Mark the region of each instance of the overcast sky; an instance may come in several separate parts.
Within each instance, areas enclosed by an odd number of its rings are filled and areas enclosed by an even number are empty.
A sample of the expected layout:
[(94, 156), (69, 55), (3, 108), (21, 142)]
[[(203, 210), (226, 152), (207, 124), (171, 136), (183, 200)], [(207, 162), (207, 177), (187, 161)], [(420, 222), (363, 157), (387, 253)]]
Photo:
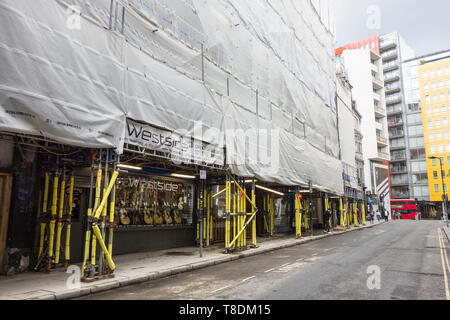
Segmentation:
[[(337, 35), (337, 47), (339, 47), (374, 34), (380, 35), (394, 31), (398, 31), (418, 56), (438, 51), (450, 49), (450, 0), (331, 0), (334, 4), (335, 8)], [(379, 15), (380, 19), (376, 19)]]

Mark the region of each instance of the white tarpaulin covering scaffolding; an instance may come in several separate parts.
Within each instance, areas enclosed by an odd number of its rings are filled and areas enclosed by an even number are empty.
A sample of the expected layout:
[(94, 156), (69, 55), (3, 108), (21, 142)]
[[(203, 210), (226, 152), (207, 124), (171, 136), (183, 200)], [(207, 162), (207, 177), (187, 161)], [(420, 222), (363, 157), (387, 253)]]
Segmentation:
[(126, 1), (96, 0), (1, 0), (0, 5), (0, 130), (41, 135), (64, 143), (92, 147), (115, 147), (121, 152), (126, 134), (127, 119), (175, 132), (226, 150), (226, 161), (233, 173), (243, 176), (256, 176), (259, 180), (287, 185), (306, 185), (310, 179), (315, 188), (343, 195), (342, 170), (336, 125), (334, 43), (334, 24), (328, 0), (130, 0)]

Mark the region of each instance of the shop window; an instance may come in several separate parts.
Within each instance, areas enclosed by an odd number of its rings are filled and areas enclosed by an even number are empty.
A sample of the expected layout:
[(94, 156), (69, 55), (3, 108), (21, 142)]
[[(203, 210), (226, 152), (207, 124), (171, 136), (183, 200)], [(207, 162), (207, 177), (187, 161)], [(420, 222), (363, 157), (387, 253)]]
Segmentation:
[(193, 222), (194, 185), (192, 184), (170, 180), (161, 179), (148, 176), (124, 175), (117, 180), (116, 203), (117, 218), (121, 225), (146, 225), (159, 226), (182, 225), (191, 225)]

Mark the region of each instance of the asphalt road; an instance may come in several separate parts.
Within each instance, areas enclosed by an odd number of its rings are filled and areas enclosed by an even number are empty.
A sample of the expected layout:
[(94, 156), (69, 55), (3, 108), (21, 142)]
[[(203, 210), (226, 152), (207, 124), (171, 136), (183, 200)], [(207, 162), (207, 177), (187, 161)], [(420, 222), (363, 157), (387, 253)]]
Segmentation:
[(93, 300), (100, 299), (116, 300), (169, 299), (216, 299), (239, 300), (243, 299), (256, 300), (277, 299), (290, 300), (310, 299), (319, 300), (335, 299), (378, 300), (401, 300), (450, 299), (448, 291), (450, 268), (444, 273), (443, 265), (448, 265), (443, 250), (450, 256), (448, 240), (442, 235), (446, 248), (442, 250), (438, 232), (441, 222), (435, 221), (395, 221), (372, 228), (327, 238), (309, 243), (243, 259), (158, 280), (117, 289), (81, 298)]

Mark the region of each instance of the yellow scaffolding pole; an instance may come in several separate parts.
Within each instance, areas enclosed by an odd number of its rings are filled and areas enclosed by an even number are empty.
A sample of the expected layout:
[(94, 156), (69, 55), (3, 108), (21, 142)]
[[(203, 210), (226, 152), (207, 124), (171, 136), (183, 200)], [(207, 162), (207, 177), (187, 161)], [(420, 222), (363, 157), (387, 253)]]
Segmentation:
[[(82, 267), (81, 275), (83, 278), (86, 265), (89, 255), (90, 242), (91, 234), (89, 227), (88, 228), (86, 231), (85, 238), (84, 257)], [(87, 213), (87, 220), (89, 221), (90, 218), (92, 214), (92, 209), (90, 208), (88, 208)]]
[[(256, 232), (256, 217), (252, 222), (252, 246), (254, 249), (257, 245)], [(255, 180), (253, 177), (252, 182), (252, 203), (256, 204), (255, 184)]]
[(206, 193), (206, 190), (205, 192), (205, 197), (206, 197), (205, 201), (207, 209), (206, 220), (206, 227), (205, 225), (206, 231), (206, 246), (209, 246), (210, 244), (210, 204), (211, 199), (210, 198), (210, 192)]
[[(235, 238), (236, 234), (236, 229), (237, 219), (236, 212), (237, 214), (236, 203), (236, 182), (233, 186), (233, 239)], [(236, 247), (236, 243), (234, 242), (233, 241), (233, 245), (234, 249)]]
[(251, 202), (252, 210), (251, 216), (248, 220), (242, 219), (242, 223), (241, 228), (238, 228), (233, 235), (234, 235), (233, 239), (229, 244), (227, 248), (227, 250), (231, 250), (232, 246), (234, 248), (239, 240), (239, 239), (247, 227), (252, 221), (255, 217), (257, 212), (256, 205), (256, 203), (249, 198), (245, 191), (238, 183), (235, 179), (230, 176), (229, 176), (234, 182), (234, 189), (235, 193), (233, 199), (234, 197), (234, 213), (235, 213), (234, 217), (236, 217), (236, 205), (239, 200), (238, 198), (236, 201), (236, 191), (240, 191), (245, 198)]
[(304, 204), (305, 209), (304, 220), (305, 229), (308, 230), (309, 228), (308, 216), (309, 210), (309, 203), (306, 199), (304, 202), (305, 206)]
[(109, 230), (109, 236), (108, 251), (110, 255), (111, 256), (112, 256), (113, 238), (114, 227), (113, 227), (115, 211), (115, 200), (116, 186), (114, 183), (110, 204), (110, 212), (109, 221), (110, 225)]
[(49, 270), (53, 261), (53, 254), (54, 238), (55, 224), (55, 220), (57, 212), (57, 202), (58, 192), (59, 178), (57, 174), (56, 174), (53, 181), (53, 192), (52, 196), (51, 217), (50, 223), (49, 240), (49, 250), (48, 257), (49, 255), (48, 264), (48, 268)]
[(357, 204), (355, 201), (354, 206), (354, 224), (355, 226), (359, 226), (357, 212)]
[(213, 193), (211, 189), (209, 196), (210, 200), (210, 229), (209, 233), (210, 237), (210, 242), (212, 242), (214, 238), (213, 237), (214, 223), (214, 219), (212, 214), (213, 204)]
[(302, 211), (302, 206), (300, 198), (300, 194), (296, 194), (295, 197), (295, 216), (296, 234), (296, 238), (300, 238), (301, 236), (301, 224), (302, 216), (301, 209)]
[(62, 222), (64, 206), (65, 186), (65, 173), (64, 171), (61, 183), (59, 202), (59, 211), (58, 215), (57, 232), (56, 236), (55, 255), (55, 264), (59, 264), (60, 252), (61, 242)]
[(72, 208), (73, 200), (74, 180), (74, 176), (72, 175), (70, 179), (69, 190), (69, 199), (68, 203), (69, 207), (67, 219), (65, 249), (65, 260), (67, 263), (70, 259), (70, 248), (71, 228), (71, 221), (73, 206)]
[(363, 201), (361, 205), (362, 219), (362, 224), (365, 225), (366, 225), (366, 218), (365, 209), (365, 205)]
[(339, 222), (341, 226), (344, 226), (344, 211), (343, 207), (342, 198), (339, 198), (339, 202), (340, 208), (339, 207), (340, 213), (340, 222)]
[(230, 224), (231, 204), (231, 183), (227, 175), (226, 182), (226, 213), (225, 232), (225, 247), (227, 248), (229, 247), (230, 237), (230, 232), (231, 232), (230, 228)]

